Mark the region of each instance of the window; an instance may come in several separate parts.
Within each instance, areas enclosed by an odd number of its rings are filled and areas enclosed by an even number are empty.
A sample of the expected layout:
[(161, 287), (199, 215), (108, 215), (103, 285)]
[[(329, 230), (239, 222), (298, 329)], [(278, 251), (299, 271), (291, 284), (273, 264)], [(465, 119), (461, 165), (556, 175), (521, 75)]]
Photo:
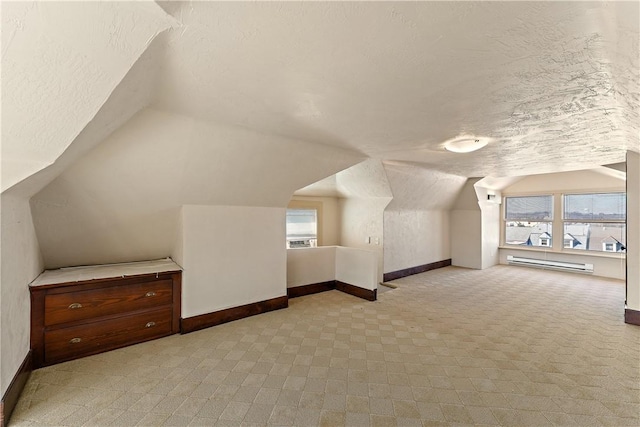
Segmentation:
[(290, 202), (286, 212), (286, 248), (304, 248), (321, 246), (322, 242), (322, 202), (295, 200)]
[(505, 244), (531, 246), (548, 247), (552, 247), (553, 196), (549, 195), (540, 195), (542, 196), (505, 197)]
[(571, 249), (612, 252), (626, 252), (626, 193), (594, 193), (592, 194), (568, 194), (563, 196), (563, 223), (565, 235), (569, 234), (574, 237), (574, 244)]
[(287, 209), (286, 214), (286, 239), (288, 248), (313, 247), (317, 247), (317, 211), (314, 209)]

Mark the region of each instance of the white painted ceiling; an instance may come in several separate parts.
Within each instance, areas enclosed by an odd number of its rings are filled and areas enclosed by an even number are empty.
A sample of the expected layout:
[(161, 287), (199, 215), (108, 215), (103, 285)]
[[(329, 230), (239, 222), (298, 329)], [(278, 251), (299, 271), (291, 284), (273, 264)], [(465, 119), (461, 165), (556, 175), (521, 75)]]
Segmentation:
[[(582, 169), (624, 161), (625, 149), (640, 150), (640, 86), (639, 2), (99, 2), (34, 2), (5, 2), (2, 6), (2, 91), (3, 95), (2, 164), (2, 191), (55, 162), (71, 146), (94, 147), (127, 118), (147, 106), (200, 119), (355, 150), (375, 159), (410, 162), (448, 173), (465, 176), (509, 176)], [(477, 153), (457, 155), (443, 151), (442, 142), (464, 132), (492, 138), (494, 142)], [(95, 131), (95, 119), (105, 124)], [(98, 114), (108, 99), (111, 106)], [(120, 88), (117, 99), (109, 99)]]
[[(3, 2), (2, 7), (2, 176), (2, 191), (51, 165), (68, 149), (97, 113), (141, 56), (148, 48), (157, 35), (176, 22), (153, 2), (25, 2)], [(144, 90), (132, 85), (111, 113), (107, 125), (116, 122), (122, 125), (121, 111), (130, 109), (130, 105), (137, 104), (137, 93)], [(109, 134), (101, 131), (96, 133), (95, 144)]]
[[(203, 119), (234, 124), (266, 132), (357, 150), (373, 158), (409, 161), (449, 173), (467, 176), (505, 176), (581, 169), (623, 161), (626, 149), (640, 150), (639, 2), (190, 2), (160, 3), (181, 24), (166, 33), (166, 48), (154, 107)], [(492, 143), (477, 153), (460, 155), (444, 152), (442, 142), (463, 132), (494, 138)]]
[(318, 196), (346, 198), (387, 198), (390, 200), (393, 196), (384, 166), (380, 160), (372, 159), (368, 159), (364, 161), (341, 171), (334, 175), (330, 176), (298, 190), (294, 194), (298, 196)]

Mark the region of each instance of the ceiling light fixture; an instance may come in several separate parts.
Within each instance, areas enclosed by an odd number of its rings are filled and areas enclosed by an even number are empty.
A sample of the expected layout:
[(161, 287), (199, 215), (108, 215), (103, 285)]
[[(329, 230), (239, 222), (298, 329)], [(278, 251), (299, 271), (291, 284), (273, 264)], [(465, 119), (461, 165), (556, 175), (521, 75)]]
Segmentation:
[(461, 135), (449, 140), (444, 143), (444, 148), (448, 151), (456, 153), (467, 153), (475, 151), (481, 149), (489, 143), (489, 138), (483, 137), (479, 137), (471, 135)]

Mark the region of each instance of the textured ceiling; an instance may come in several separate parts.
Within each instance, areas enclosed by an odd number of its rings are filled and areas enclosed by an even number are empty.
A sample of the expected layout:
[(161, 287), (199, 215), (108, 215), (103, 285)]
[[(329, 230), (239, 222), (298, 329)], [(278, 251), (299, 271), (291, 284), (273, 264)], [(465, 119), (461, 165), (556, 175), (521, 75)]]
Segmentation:
[(294, 194), (298, 196), (321, 196), (347, 198), (387, 198), (391, 199), (393, 196), (385, 170), (383, 163), (375, 159), (369, 159), (341, 171), (336, 174), (298, 190)]
[[(95, 116), (125, 76), (158, 34), (171, 26), (175, 21), (153, 2), (2, 2), (2, 105), (2, 191), (55, 162)], [(137, 88), (131, 86), (129, 93), (117, 110), (122, 110), (135, 101)]]
[[(624, 161), (626, 149), (640, 151), (640, 86), (639, 2), (182, 2), (6, 2), (2, 16), (2, 123), (2, 190), (60, 160), (62, 154), (80, 153), (97, 144), (145, 105), (200, 120), (246, 128), (262, 133), (345, 148), (382, 161), (401, 161), (455, 175), (502, 177), (583, 169)], [(475, 154), (454, 154), (443, 151), (442, 142), (464, 132), (492, 138), (492, 143)], [(42, 186), (79, 156), (68, 154), (69, 160), (30, 187)]]
[[(229, 123), (265, 132), (353, 149), (378, 159), (409, 161), (448, 173), (467, 176), (505, 176), (581, 169), (623, 161), (626, 149), (639, 150), (639, 2), (233, 2), (160, 3), (181, 24), (169, 32), (155, 107), (207, 120)], [(463, 132), (494, 138), (491, 144), (475, 154), (451, 154), (442, 150), (442, 142)]]

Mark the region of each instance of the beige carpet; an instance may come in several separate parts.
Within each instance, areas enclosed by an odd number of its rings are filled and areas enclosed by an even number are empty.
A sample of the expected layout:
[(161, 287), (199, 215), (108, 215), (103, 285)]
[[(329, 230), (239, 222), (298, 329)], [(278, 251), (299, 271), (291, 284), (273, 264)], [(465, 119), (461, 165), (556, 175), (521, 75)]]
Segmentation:
[(480, 271), (449, 267), (394, 281), (401, 287), (380, 294), (378, 302), (367, 302), (335, 290), (290, 300), (291, 307), (186, 335), (178, 335), (35, 371), (31, 378), (11, 420), (11, 425), (92, 425), (96, 426), (163, 425), (294, 425), (298, 426), (377, 425), (573, 425), (640, 426), (640, 327), (623, 324), (624, 283), (582, 275), (503, 266)]

